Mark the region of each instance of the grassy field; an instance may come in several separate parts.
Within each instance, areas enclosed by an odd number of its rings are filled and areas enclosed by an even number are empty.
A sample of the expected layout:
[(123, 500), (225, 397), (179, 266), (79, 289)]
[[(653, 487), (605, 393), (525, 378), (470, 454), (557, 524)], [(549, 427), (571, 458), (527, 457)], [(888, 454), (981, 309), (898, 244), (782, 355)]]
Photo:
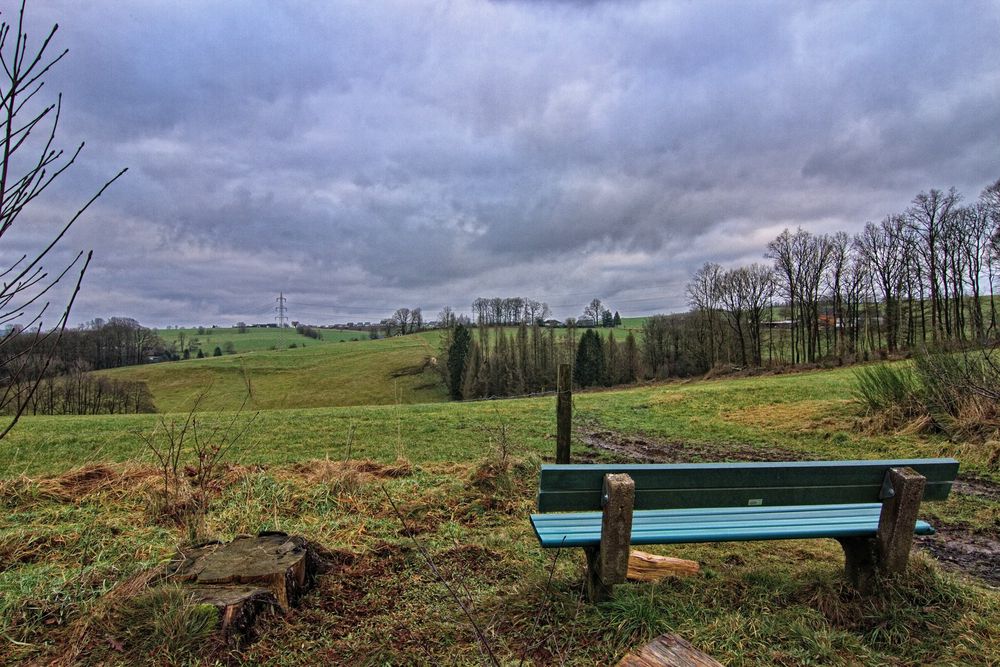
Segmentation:
[(425, 336), (412, 336), (338, 343), (306, 339), (305, 347), (277, 350), (262, 350), (239, 354), (129, 367), (105, 371), (109, 376), (147, 382), (159, 412), (187, 411), (202, 392), (209, 390), (199, 407), (204, 410), (237, 409), (245, 398), (247, 377), (252, 385), (252, 399), (248, 405), (254, 409), (271, 409), (355, 405), (432, 402), (446, 399), (446, 391), (441, 377), (430, 360), (438, 354), (431, 331)]
[[(230, 659), (255, 664), (483, 664), (473, 628), (426, 566), (408, 534), (416, 536), (446, 578), (458, 582), (492, 648), (504, 664), (607, 664), (659, 632), (674, 631), (731, 665), (784, 664), (996, 664), (1000, 659), (1000, 593), (977, 580), (945, 570), (923, 553), (915, 553), (908, 575), (873, 598), (858, 597), (843, 584), (841, 551), (833, 540), (679, 545), (650, 551), (699, 560), (703, 572), (695, 578), (620, 586), (613, 602), (598, 607), (580, 603), (583, 557), (578, 551), (541, 552), (528, 524), (539, 463), (554, 452), (554, 404), (548, 398), (511, 401), (264, 410), (235, 450), (208, 519), (208, 532), (221, 538), (273, 529), (299, 533), (336, 551), (335, 567), (289, 618), (269, 620), (259, 641), (235, 653), (204, 643), (169, 640), (157, 649), (160, 663)], [(125, 664), (148, 659), (148, 642), (128, 641), (127, 622), (101, 601), (117, 582), (168, 557), (184, 532), (149, 508), (156, 477), (138, 434), (153, 428), (154, 416), (27, 418), (0, 445), (0, 501), (5, 509), (0, 528), (0, 627), (0, 662), (48, 659), (76, 642), (81, 663)], [(947, 535), (965, 534), (996, 542), (1000, 526), (996, 463), (989, 447), (907, 434), (868, 436), (858, 426), (857, 407), (851, 402), (851, 370), (673, 384), (575, 395), (576, 460), (627, 460), (630, 449), (652, 446), (670, 460), (742, 460), (764, 458), (855, 458), (956, 455), (962, 461), (967, 490), (921, 511)], [(79, 475), (57, 476), (89, 463), (99, 483), (78, 484)], [(385, 491), (398, 503), (409, 526), (405, 531), (386, 500)], [(202, 415), (205, 429), (227, 415)], [(106, 619), (82, 632), (84, 618)]]
[(245, 333), (241, 333), (235, 328), (204, 328), (204, 334), (199, 334), (197, 328), (159, 329), (158, 334), (167, 344), (174, 343), (178, 351), (182, 349), (181, 338), (185, 339), (183, 347), (190, 347), (193, 356), (199, 348), (207, 355), (211, 355), (216, 346), (224, 350), (227, 343), (232, 343), (237, 353), (287, 348), (293, 344), (297, 346), (368, 340), (369, 336), (368, 331), (352, 331), (327, 329), (319, 330), (323, 338), (318, 340), (297, 333), (295, 329), (259, 328), (247, 328)]

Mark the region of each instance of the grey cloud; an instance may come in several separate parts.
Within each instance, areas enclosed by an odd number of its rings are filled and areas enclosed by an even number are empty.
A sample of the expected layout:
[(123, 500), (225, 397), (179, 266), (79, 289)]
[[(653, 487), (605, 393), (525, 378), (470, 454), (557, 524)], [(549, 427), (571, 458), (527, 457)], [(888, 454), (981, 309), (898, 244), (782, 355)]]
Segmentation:
[(44, 214), (71, 207), (122, 165), (132, 169), (67, 242), (98, 251), (77, 316), (109, 315), (105, 295), (140, 320), (158, 324), (262, 318), (278, 289), (290, 293), (304, 320), (377, 319), (400, 305), (465, 307), (476, 295), (518, 292), (559, 304), (586, 303), (585, 292), (622, 302), (629, 313), (684, 307), (683, 282), (701, 262), (759, 260), (768, 234), (789, 227), (857, 229), (864, 221), (901, 209), (919, 190), (955, 185), (971, 197), (999, 175), (1000, 8), (991, 3), (850, 4), (836, 3), (468, 2), (443, 5), (406, 2), (300, 3), (59, 3), (30, 8), (33, 26), (60, 22), (60, 42), (72, 51), (50, 78), (50, 88), (66, 93), (65, 142), (87, 138), (88, 150)]

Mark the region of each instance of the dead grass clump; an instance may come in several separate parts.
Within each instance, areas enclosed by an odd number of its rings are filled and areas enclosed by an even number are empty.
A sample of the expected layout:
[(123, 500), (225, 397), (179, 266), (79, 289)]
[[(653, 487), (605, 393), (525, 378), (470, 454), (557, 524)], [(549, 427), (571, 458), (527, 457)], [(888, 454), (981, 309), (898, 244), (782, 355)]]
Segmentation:
[(34, 535), (22, 533), (0, 536), (0, 562), (6, 567), (16, 564), (29, 564), (42, 560), (52, 551), (64, 548), (70, 541), (65, 535)]
[(359, 472), (364, 473), (368, 473), (380, 478), (398, 478), (407, 477), (413, 474), (414, 468), (410, 461), (400, 456), (393, 464), (386, 465), (368, 460), (364, 460), (353, 462), (348, 462)]
[(117, 466), (97, 463), (85, 465), (57, 476), (39, 479), (37, 483), (40, 489), (45, 495), (65, 501), (78, 501), (88, 496), (106, 493), (112, 493), (121, 497), (142, 486), (157, 474), (153, 468), (131, 464), (125, 464)]
[(850, 421), (836, 417), (840, 407), (849, 402), (837, 400), (806, 400), (786, 403), (775, 403), (753, 406), (726, 412), (724, 416), (725, 420), (749, 426), (782, 431), (808, 431), (818, 429), (829, 430), (839, 428), (846, 431)]
[(531, 495), (528, 489), (534, 482), (537, 465), (531, 461), (491, 458), (484, 461), (472, 471), (470, 486), (477, 491), (479, 506), (488, 511), (496, 511), (509, 514), (520, 511), (525, 498)]
[(197, 517), (199, 510), (192, 491), (189, 486), (182, 489), (172, 489), (167, 493), (161, 488), (154, 488), (149, 491), (145, 514), (148, 520), (155, 525), (165, 525), (185, 528)]
[(157, 473), (153, 468), (131, 464), (126, 464), (114, 466), (106, 464), (89, 464), (56, 476), (34, 479), (21, 476), (0, 481), (0, 506), (11, 507), (18, 507), (45, 500), (61, 502), (78, 502), (90, 496), (110, 493), (120, 498), (132, 493), (146, 485)]
[(108, 648), (126, 658), (144, 662), (154, 655), (169, 664), (183, 664), (198, 656), (211, 652), (212, 644), (223, 641), (214, 635), (220, 620), (218, 611), (213, 605), (196, 603), (191, 593), (176, 586), (167, 585), (144, 591), (126, 600), (111, 614), (105, 628)]
[(54, 659), (47, 663), (52, 667), (66, 667), (79, 664), (80, 655), (91, 652), (95, 647), (105, 650), (108, 645), (107, 641), (96, 637), (98, 628), (106, 627), (111, 622), (114, 611), (164, 579), (169, 573), (169, 566), (160, 566), (142, 571), (119, 583), (88, 609), (88, 613), (78, 616), (67, 629), (67, 633), (59, 644)]
[(337, 461), (326, 459), (313, 460), (295, 464), (290, 468), (293, 473), (308, 483), (328, 485), (334, 494), (340, 496), (352, 496), (374, 479), (399, 478), (410, 476), (415, 471), (413, 466), (408, 460), (400, 458), (391, 464), (383, 464), (371, 460)]
[(228, 463), (223, 466), (223, 472), (219, 482), (222, 487), (228, 486), (244, 479), (249, 476), (262, 473), (266, 471), (266, 467), (261, 465), (246, 465), (234, 463)]
[(21, 475), (13, 478), (0, 479), (0, 507), (13, 509), (27, 506), (40, 501), (52, 498), (50, 494), (38, 484), (36, 480)]

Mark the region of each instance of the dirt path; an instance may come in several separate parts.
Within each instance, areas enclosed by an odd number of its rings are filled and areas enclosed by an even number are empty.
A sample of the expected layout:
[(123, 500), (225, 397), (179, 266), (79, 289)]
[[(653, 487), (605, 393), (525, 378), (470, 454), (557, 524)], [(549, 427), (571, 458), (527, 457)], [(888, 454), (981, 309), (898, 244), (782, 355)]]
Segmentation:
[[(711, 445), (679, 441), (664, 442), (638, 434), (628, 435), (613, 431), (580, 428), (576, 430), (577, 438), (592, 448), (612, 453), (621, 462), (656, 463), (704, 462), (723, 461), (778, 461), (795, 459), (799, 454), (781, 448), (763, 447), (746, 443), (718, 445)], [(588, 458), (585, 453), (580, 458)]]
[[(615, 462), (667, 463), (725, 461), (787, 461), (802, 458), (800, 453), (776, 447), (764, 447), (747, 443), (712, 445), (679, 441), (661, 441), (639, 434), (628, 435), (605, 429), (582, 427), (576, 429), (576, 438), (593, 449), (611, 453)], [(934, 556), (943, 567), (977, 577), (993, 587), (1000, 587), (1000, 532), (974, 532), (963, 526), (941, 526), (935, 535), (915, 538), (918, 548)], [(1000, 501), (1000, 485), (990, 480), (961, 473), (951, 489), (953, 493), (977, 497), (990, 501)], [(590, 452), (575, 452), (574, 459), (594, 459), (597, 454)]]

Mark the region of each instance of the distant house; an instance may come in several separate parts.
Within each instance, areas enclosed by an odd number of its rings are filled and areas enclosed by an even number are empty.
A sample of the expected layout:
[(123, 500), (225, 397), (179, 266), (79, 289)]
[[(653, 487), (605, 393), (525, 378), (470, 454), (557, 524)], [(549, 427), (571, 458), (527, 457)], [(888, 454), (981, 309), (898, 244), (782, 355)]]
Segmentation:
[(576, 327), (595, 327), (596, 323), (593, 319), (587, 318), (580, 318), (576, 320)]
[(559, 327), (563, 326), (562, 322), (556, 319), (548, 319), (543, 322), (544, 326), (549, 327)]

